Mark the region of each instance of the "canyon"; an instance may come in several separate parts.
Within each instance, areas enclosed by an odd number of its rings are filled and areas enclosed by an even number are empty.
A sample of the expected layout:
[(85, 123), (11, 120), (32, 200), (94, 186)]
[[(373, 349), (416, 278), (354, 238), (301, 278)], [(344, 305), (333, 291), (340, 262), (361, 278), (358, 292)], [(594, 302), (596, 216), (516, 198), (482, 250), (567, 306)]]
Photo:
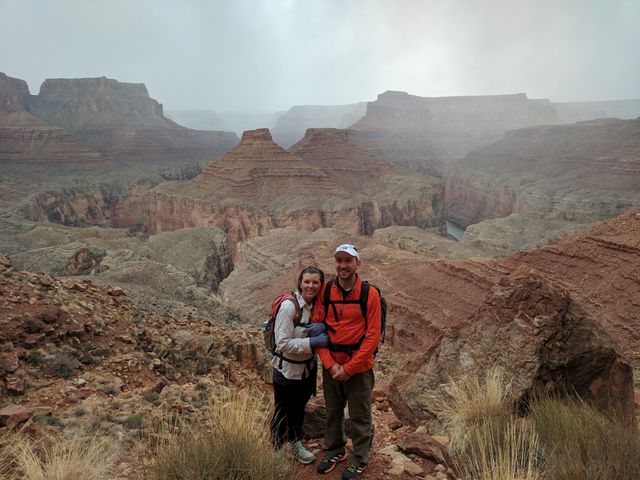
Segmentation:
[[(199, 381), (209, 390), (256, 385), (268, 392), (269, 359), (262, 351), (259, 326), (273, 297), (294, 288), (299, 270), (313, 264), (332, 275), (334, 246), (344, 242), (357, 245), (363, 259), (362, 276), (381, 288), (388, 305), (387, 339), (377, 358), (378, 379), (386, 388), (377, 426), (395, 441), (421, 426), (439, 428), (424, 392), (438, 388), (449, 375), (484, 375), (491, 365), (499, 365), (514, 378), (512, 397), (523, 403), (534, 387), (572, 388), (601, 408), (619, 399), (627, 415), (632, 412), (640, 354), (640, 120), (605, 118), (569, 123), (571, 118), (633, 113), (634, 103), (560, 104), (521, 95), (426, 98), (388, 90), (374, 102), (325, 107), (293, 107), (269, 128), (244, 130), (239, 141), (235, 133), (185, 129), (165, 116), (162, 105), (150, 97), (144, 84), (128, 84), (106, 78), (45, 80), (38, 95), (31, 95), (24, 81), (0, 74), (0, 323), (0, 409), (13, 404), (72, 417), (74, 408), (107, 409), (124, 399), (120, 418), (142, 409), (149, 417), (159, 414), (153, 392), (182, 412), (195, 408)], [(446, 219), (466, 229), (459, 242), (446, 236)], [(69, 369), (69, 378), (57, 377), (42, 359)], [(124, 435), (124, 418), (99, 420)], [(400, 422), (397, 438), (388, 430), (388, 420)], [(207, 113), (201, 125), (218, 120)]]

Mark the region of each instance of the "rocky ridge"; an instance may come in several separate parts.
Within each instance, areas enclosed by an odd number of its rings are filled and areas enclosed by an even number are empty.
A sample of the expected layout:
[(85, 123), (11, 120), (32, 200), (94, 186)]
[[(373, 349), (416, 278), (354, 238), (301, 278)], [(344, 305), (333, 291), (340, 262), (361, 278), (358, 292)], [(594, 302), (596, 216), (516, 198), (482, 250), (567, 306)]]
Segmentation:
[(448, 329), (425, 351), (417, 351), (407, 366), (392, 381), (390, 402), (403, 422), (431, 425), (437, 424), (437, 408), (434, 398), (450, 380), (468, 375), (474, 378), (484, 378), (492, 369), (499, 368), (506, 379), (512, 379), (510, 394), (520, 410), (526, 410), (526, 402), (538, 391), (553, 395), (562, 395), (573, 392), (602, 409), (619, 408), (629, 420), (633, 418), (633, 378), (631, 366), (620, 354), (616, 345), (594, 318), (590, 317), (568, 292), (528, 268), (520, 268), (508, 276), (502, 277), (481, 305), (479, 310), (459, 328)]
[[(310, 130), (305, 138), (291, 151), (286, 151), (273, 142), (267, 129), (245, 132), (241, 142), (235, 149), (207, 166), (199, 176), (188, 182), (162, 184), (148, 193), (148, 223), (150, 231), (157, 232), (199, 225), (214, 225), (224, 230), (234, 251), (238, 241), (267, 233), (270, 229), (291, 226), (308, 230), (331, 226), (355, 233), (370, 234), (377, 228), (395, 224), (428, 227), (443, 225), (442, 210), (442, 186), (436, 179), (408, 175), (379, 158), (362, 151), (337, 130)], [(322, 163), (315, 160), (323, 151), (326, 156)]]
[(200, 317), (191, 319), (154, 314), (136, 307), (119, 287), (99, 286), (88, 280), (61, 280), (50, 275), (16, 271), (6, 257), (0, 255), (0, 407), (0, 435), (17, 428), (37, 438), (46, 430), (82, 431), (89, 428), (94, 435), (110, 437), (122, 447), (119, 478), (131, 478), (140, 457), (132, 447), (142, 428), (170, 415), (194, 415), (216, 393), (244, 388), (260, 388), (261, 381), (256, 372), (260, 358), (253, 338), (245, 331), (214, 326), (210, 319)]

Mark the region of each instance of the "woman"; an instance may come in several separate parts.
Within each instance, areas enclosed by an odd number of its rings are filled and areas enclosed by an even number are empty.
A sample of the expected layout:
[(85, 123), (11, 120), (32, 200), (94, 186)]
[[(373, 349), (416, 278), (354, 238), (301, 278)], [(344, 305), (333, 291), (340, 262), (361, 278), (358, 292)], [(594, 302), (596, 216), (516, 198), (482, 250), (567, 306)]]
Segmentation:
[[(278, 449), (287, 442), (291, 443), (294, 455), (302, 463), (307, 464), (315, 461), (315, 456), (301, 444), (301, 439), (306, 404), (315, 390), (317, 367), (315, 355), (315, 347), (327, 346), (328, 340), (323, 322), (311, 324), (313, 304), (324, 281), (324, 274), (320, 269), (310, 266), (302, 270), (298, 279), (297, 289), (293, 294), (295, 299), (283, 301), (277, 314), (274, 328), (276, 351), (272, 362), (275, 411), (271, 423), (271, 430), (274, 444)], [(298, 317), (297, 312), (298, 306), (301, 311)], [(293, 321), (299, 317), (299, 324)]]

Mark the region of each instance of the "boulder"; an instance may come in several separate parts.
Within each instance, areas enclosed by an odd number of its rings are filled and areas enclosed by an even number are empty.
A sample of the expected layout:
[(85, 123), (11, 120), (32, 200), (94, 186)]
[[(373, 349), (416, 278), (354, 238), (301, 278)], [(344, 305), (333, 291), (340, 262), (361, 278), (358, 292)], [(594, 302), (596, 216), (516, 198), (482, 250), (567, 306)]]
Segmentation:
[(633, 410), (633, 386), (631, 366), (618, 352), (612, 340), (602, 327), (578, 305), (564, 288), (546, 279), (533, 270), (522, 267), (499, 281), (475, 315), (459, 328), (445, 333), (427, 351), (416, 354), (403, 369), (404, 373), (394, 379), (390, 392), (390, 401), (397, 416), (405, 423), (437, 426), (438, 422), (432, 398), (447, 383), (468, 374), (483, 379), (487, 371), (495, 367), (502, 369), (507, 379), (511, 379), (511, 395), (518, 406), (523, 407), (535, 389), (554, 394), (574, 392), (600, 409), (616, 405), (631, 419)]
[(6, 427), (10, 428), (29, 419), (35, 411), (35, 408), (21, 405), (10, 405), (0, 409), (0, 428)]
[(74, 252), (72, 256), (68, 260), (65, 270), (65, 275), (80, 275), (87, 274), (92, 270), (98, 266), (101, 260), (106, 254), (103, 250), (86, 248), (88, 247), (83, 247)]

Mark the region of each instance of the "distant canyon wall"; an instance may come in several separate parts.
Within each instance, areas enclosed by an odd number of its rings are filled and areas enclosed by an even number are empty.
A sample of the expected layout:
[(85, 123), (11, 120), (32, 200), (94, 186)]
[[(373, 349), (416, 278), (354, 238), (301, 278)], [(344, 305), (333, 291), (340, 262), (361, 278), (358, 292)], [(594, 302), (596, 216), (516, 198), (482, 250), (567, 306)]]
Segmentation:
[(377, 101), (368, 103), (366, 115), (349, 128), (355, 131), (360, 142), (381, 156), (396, 163), (406, 165), (428, 173), (441, 173), (450, 159), (461, 158), (471, 151), (496, 141), (508, 130), (535, 125), (562, 123), (548, 99), (528, 99), (525, 94), (481, 96), (441, 97), (419, 97), (402, 92), (388, 91), (379, 95)]
[(234, 133), (214, 131), (204, 132), (185, 128), (164, 117), (162, 105), (149, 96), (144, 84), (123, 83), (106, 77), (77, 79), (47, 79), (42, 85), (39, 95), (31, 95), (25, 82), (0, 73), (0, 163), (5, 173), (21, 177), (42, 176), (55, 177), (59, 180), (69, 177), (81, 178), (113, 183), (114, 177), (126, 183), (141, 178), (166, 174), (170, 178), (175, 178), (176, 170), (200, 166), (218, 157), (235, 146), (239, 140)]
[(626, 209), (640, 204), (640, 120), (620, 120), (608, 119), (565, 125), (533, 127), (508, 132), (503, 139), (491, 145), (473, 152), (451, 166), (446, 174), (446, 216), (465, 227), (486, 220), (528, 211), (534, 213), (537, 217), (588, 223), (617, 215)]

